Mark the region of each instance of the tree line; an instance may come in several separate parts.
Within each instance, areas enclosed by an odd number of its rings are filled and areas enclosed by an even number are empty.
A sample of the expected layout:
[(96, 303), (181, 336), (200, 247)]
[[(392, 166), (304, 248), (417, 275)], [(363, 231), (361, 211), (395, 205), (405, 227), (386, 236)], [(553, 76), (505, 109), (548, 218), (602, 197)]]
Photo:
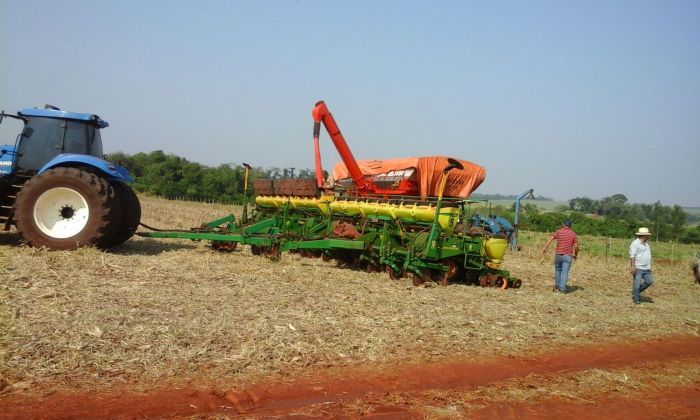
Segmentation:
[[(658, 201), (652, 204), (629, 203), (625, 194), (615, 194), (598, 200), (585, 197), (577, 197), (569, 200), (569, 208), (551, 212), (543, 211), (533, 204), (529, 203), (522, 205), (519, 217), (520, 224), (523, 229), (544, 232), (552, 232), (560, 227), (565, 218), (573, 221), (573, 229), (579, 234), (623, 238), (629, 237), (641, 226), (647, 226), (653, 233), (655, 240), (688, 243), (700, 243), (700, 225), (690, 226), (700, 219), (699, 215), (689, 215), (679, 205), (665, 206)], [(505, 212), (513, 218), (514, 205), (509, 209), (495, 209), (494, 212)]]
[(182, 198), (198, 201), (214, 201), (222, 203), (239, 203), (253, 198), (252, 180), (259, 178), (305, 178), (314, 176), (310, 169), (284, 168), (267, 168), (253, 167), (249, 172), (248, 191), (244, 191), (245, 177), (245, 167), (241, 164), (224, 164), (213, 167), (191, 162), (184, 158), (158, 150), (148, 153), (138, 153), (134, 155), (130, 155), (120, 152), (109, 154), (108, 159), (113, 162), (118, 162), (127, 169), (136, 178), (133, 188), (138, 191), (152, 194), (168, 198)]
[[(170, 198), (183, 198), (200, 201), (214, 201), (222, 203), (239, 203), (253, 198), (252, 180), (259, 178), (307, 178), (315, 176), (311, 169), (283, 168), (266, 168), (254, 167), (250, 170), (248, 191), (244, 192), (245, 167), (241, 164), (224, 164), (214, 167), (198, 164), (177, 156), (159, 151), (130, 155), (120, 152), (109, 155), (109, 160), (121, 163), (137, 179), (133, 186), (137, 191)], [(527, 230), (550, 232), (556, 230), (566, 218), (572, 219), (576, 233), (626, 238), (641, 225), (646, 225), (651, 229), (657, 240), (669, 240), (688, 243), (700, 243), (700, 225), (691, 228), (688, 223), (700, 221), (700, 215), (689, 215), (679, 206), (666, 206), (658, 202), (651, 204), (630, 204), (624, 194), (616, 194), (597, 200), (586, 197), (577, 197), (570, 200), (568, 209), (562, 208), (554, 212), (546, 212), (529, 203), (522, 205), (519, 217), (521, 227)], [(514, 205), (509, 209), (498, 206), (492, 211), (513, 221)]]
[[(507, 195), (499, 194), (488, 194), (474, 193), (470, 195), (470, 198), (478, 200), (513, 200), (517, 199), (518, 195), (512, 194)], [(547, 197), (539, 195), (534, 195), (531, 199), (538, 201), (554, 201), (554, 199), (550, 197)]]

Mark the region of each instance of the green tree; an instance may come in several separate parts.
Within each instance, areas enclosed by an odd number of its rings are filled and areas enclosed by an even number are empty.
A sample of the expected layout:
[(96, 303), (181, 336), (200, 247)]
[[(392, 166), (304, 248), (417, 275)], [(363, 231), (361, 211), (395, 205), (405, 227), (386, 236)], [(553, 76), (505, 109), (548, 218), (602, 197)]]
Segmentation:
[(684, 230), (681, 240), (681, 242), (688, 243), (696, 244), (700, 244), (700, 225), (690, 228)]
[(686, 221), (687, 215), (683, 209), (679, 205), (674, 205), (670, 213), (671, 234), (674, 241), (678, 241), (680, 237), (683, 232), (683, 227)]
[(653, 228), (655, 232), (656, 240), (658, 241), (660, 237), (664, 237), (661, 233), (665, 226), (665, 221), (667, 217), (667, 209), (658, 201), (653, 204), (651, 214), (651, 220), (650, 220), (653, 224)]
[(626, 207), (627, 199), (625, 195), (621, 194), (615, 194), (609, 197), (605, 197), (598, 202), (597, 210), (596, 212), (601, 215), (620, 218), (626, 215)]
[(595, 200), (587, 197), (577, 197), (569, 200), (569, 209), (575, 211), (586, 213), (593, 213), (595, 210), (597, 204)]

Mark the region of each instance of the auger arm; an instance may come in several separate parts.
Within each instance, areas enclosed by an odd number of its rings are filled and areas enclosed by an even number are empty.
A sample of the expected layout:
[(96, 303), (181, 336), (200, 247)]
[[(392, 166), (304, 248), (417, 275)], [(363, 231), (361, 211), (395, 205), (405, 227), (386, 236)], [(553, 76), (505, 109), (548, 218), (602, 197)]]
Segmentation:
[(312, 115), (314, 120), (314, 127), (313, 131), (316, 171), (316, 175), (318, 187), (322, 187), (323, 183), (319, 140), (321, 123), (323, 123), (343, 162), (346, 166), (358, 190), (358, 194), (362, 195), (371, 194), (377, 190), (375, 185), (363, 175), (339, 128), (332, 115), (323, 101), (318, 101), (312, 111)]

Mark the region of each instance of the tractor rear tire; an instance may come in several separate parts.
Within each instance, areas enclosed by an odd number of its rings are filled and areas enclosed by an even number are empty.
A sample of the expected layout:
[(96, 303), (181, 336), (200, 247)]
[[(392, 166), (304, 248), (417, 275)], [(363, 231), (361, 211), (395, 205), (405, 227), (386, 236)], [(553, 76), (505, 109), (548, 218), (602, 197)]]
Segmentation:
[(111, 185), (115, 192), (115, 199), (118, 203), (115, 206), (119, 208), (119, 212), (113, 216), (112, 222), (115, 226), (114, 231), (105, 236), (98, 246), (105, 248), (113, 247), (121, 244), (131, 238), (134, 234), (139, 226), (141, 215), (141, 207), (137, 196), (129, 186), (121, 182), (113, 182)]
[(74, 168), (54, 168), (32, 178), (25, 183), (17, 195), (14, 213), (17, 230), (25, 243), (34, 247), (44, 247), (57, 250), (71, 250), (83, 246), (95, 246), (103, 238), (108, 229), (111, 201), (97, 176), (86, 171)]
[(98, 177), (102, 187), (108, 198), (108, 205), (109, 209), (108, 220), (108, 224), (102, 238), (96, 245), (100, 248), (105, 249), (111, 246), (111, 242), (121, 229), (122, 227), (122, 202), (118, 194), (107, 179), (100, 177)]

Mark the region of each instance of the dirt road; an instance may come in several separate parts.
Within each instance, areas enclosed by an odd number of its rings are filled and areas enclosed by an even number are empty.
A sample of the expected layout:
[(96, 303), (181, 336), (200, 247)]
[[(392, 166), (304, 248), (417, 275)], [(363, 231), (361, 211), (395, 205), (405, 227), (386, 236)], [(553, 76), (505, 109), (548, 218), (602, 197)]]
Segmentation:
[[(593, 370), (610, 371), (629, 369), (636, 372), (653, 371), (670, 363), (680, 366), (697, 366), (700, 362), (700, 337), (687, 336), (617, 345), (573, 348), (532, 357), (483, 360), (458, 360), (419, 366), (390, 366), (372, 370), (358, 368), (326, 372), (320, 371), (303, 378), (286, 380), (282, 383), (253, 383), (243, 389), (219, 389), (191, 385), (173, 386), (138, 394), (126, 388), (108, 392), (82, 393), (61, 392), (41, 397), (37, 389), (35, 394), (5, 394), (0, 397), (0, 418), (119, 418), (217, 416), (234, 418), (295, 415), (300, 416), (394, 418), (444, 418), (464, 416), (486, 418), (696, 418), (700, 413), (700, 384), (694, 380), (681, 386), (653, 387), (631, 387), (631, 392), (608, 392), (582, 383), (575, 394), (557, 391), (557, 384), (582, 372)], [(536, 388), (553, 389), (550, 394), (531, 399), (486, 398), (474, 391), (485, 387), (505, 393), (519, 387), (525, 390)]]

